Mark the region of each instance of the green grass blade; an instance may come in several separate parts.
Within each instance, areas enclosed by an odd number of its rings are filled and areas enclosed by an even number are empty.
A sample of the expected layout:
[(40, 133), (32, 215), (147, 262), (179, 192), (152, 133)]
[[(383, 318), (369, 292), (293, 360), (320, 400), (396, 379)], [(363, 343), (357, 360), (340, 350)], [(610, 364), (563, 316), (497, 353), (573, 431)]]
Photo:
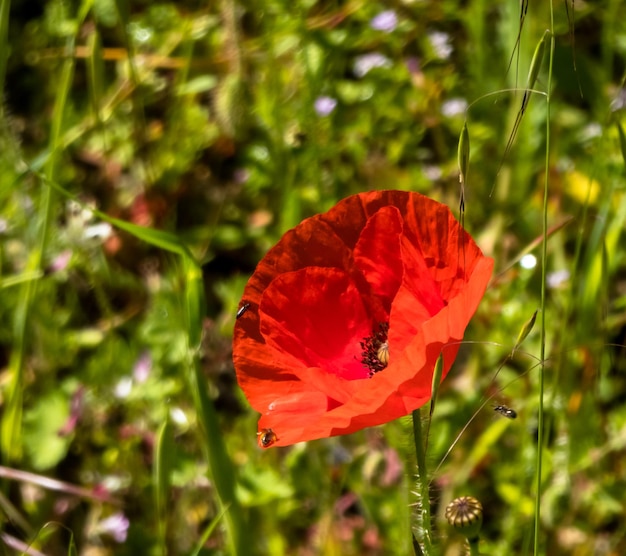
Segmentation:
[(434, 412), (439, 390), (440, 385), (441, 383), (444, 364), (443, 353), (441, 353), (438, 358), (435, 365), (432, 382), (430, 409), (429, 414), (429, 418), (431, 418)]
[[(0, 428), (2, 433), (0, 448), (10, 461), (21, 459), (22, 453), (21, 425), (22, 421), (24, 380), (23, 379), (27, 332), (30, 308), (36, 296), (37, 281), (27, 281), (20, 292), (20, 302), (15, 314), (14, 327), (14, 347), (10, 357), (9, 368), (10, 382), (6, 404)], [(47, 180), (54, 181), (60, 152), (59, 145), (63, 124), (63, 118), (73, 74), (74, 62), (72, 57), (68, 57), (63, 64), (53, 112), (49, 149), (51, 153), (44, 170)], [(27, 274), (41, 272), (48, 238), (48, 230), (53, 209), (52, 189), (43, 187), (41, 194), (37, 220), (35, 224), (38, 229), (38, 245), (33, 248), (26, 271)], [(73, 47), (73, 39), (71, 39), (68, 46)]]
[(161, 230), (136, 225), (107, 215), (99, 211), (95, 210), (93, 212), (103, 220), (108, 222), (122, 230), (149, 244), (182, 256), (186, 259), (193, 259), (188, 247), (174, 234)]
[[(21, 427), (23, 407), (23, 379), (27, 332), (30, 309), (37, 295), (37, 282), (30, 280), (24, 284), (20, 294), (20, 302), (15, 314), (14, 327), (14, 348), (11, 353), (9, 364), (9, 385), (5, 411), (0, 424), (1, 435), (0, 450), (11, 460), (19, 460), (22, 455)], [(62, 141), (65, 113), (74, 72), (75, 60), (74, 56), (67, 56), (62, 64), (53, 111), (48, 149), (50, 154), (44, 166), (45, 181), (55, 182), (60, 155), (63, 148)], [(54, 205), (54, 200), (51, 188), (46, 187), (41, 190), (37, 220), (35, 224), (38, 229), (38, 245), (33, 248), (25, 274), (41, 274)], [(0, 8), (0, 42), (6, 38), (6, 30), (3, 26), (8, 25), (8, 16), (9, 2), (3, 2)], [(78, 29), (86, 16), (91, 5), (91, 0), (86, 0), (82, 3), (78, 18)], [(0, 82), (3, 82), (6, 60), (3, 56), (0, 65)], [(68, 52), (73, 52), (76, 38), (72, 36), (67, 41)]]
[(206, 381), (202, 375), (196, 355), (201, 337), (202, 321), (205, 306), (202, 275), (195, 262), (185, 257), (183, 261), (183, 270), (186, 286), (184, 302), (189, 345), (190, 362), (189, 369), (189, 386), (205, 441), (206, 456), (209, 463), (210, 472), (222, 509), (228, 508), (225, 515), (231, 553), (240, 556), (250, 554), (251, 547), (247, 541), (243, 515), (235, 493), (235, 480), (234, 467), (225, 446), (217, 413), (207, 391)]
[(174, 234), (161, 230), (141, 226), (110, 216), (103, 212), (85, 205), (78, 197), (74, 195), (62, 186), (52, 180), (46, 180), (47, 185), (69, 199), (75, 202), (82, 207), (88, 208), (99, 218), (128, 233), (140, 240), (154, 246), (181, 256), (187, 259), (194, 260), (193, 256), (186, 245)]
[(515, 344), (512, 351), (511, 356), (514, 355), (515, 352), (521, 345), (530, 333), (534, 327), (536, 320), (538, 310), (536, 310), (531, 317), (523, 326), (519, 334)]
[(461, 225), (464, 226), (465, 200), (465, 188), (468, 178), (470, 150), (470, 139), (467, 124), (465, 121), (461, 132), (458, 145), (458, 153), (457, 153), (459, 172), (460, 190), (461, 188), (459, 208), (460, 210)]
[(194, 366), (190, 372), (191, 388), (195, 406), (199, 416), (200, 425), (205, 439), (206, 456), (208, 460), (212, 480), (218, 495), (221, 507), (228, 508), (226, 515), (226, 524), (229, 535), (229, 541), (231, 554), (239, 556), (250, 554), (250, 547), (246, 541), (242, 511), (235, 495), (235, 478), (233, 470), (233, 465), (227, 453), (215, 407), (208, 396), (204, 379), (199, 369)]
[(209, 524), (204, 530), (190, 556), (198, 556), (200, 553), (204, 545), (210, 537), (216, 527), (225, 515), (229, 508), (228, 506), (225, 506), (219, 514), (214, 517)]
[[(552, 37), (551, 31), (546, 30), (537, 45), (531, 62), (527, 79), (526, 88), (527, 91), (533, 90), (541, 68), (545, 52), (547, 40)], [(524, 109), (524, 102), (523, 107)]]
[[(537, 44), (530, 66), (526, 84), (520, 108), (517, 113), (513, 127), (506, 145), (498, 173), (499, 174), (504, 162), (507, 158), (519, 131), (524, 116), (528, 107), (532, 93), (534, 92), (534, 86), (537, 80), (542, 64), (548, 39), (552, 37), (552, 43), (554, 40), (550, 30), (546, 30)], [(490, 194), (490, 196), (493, 192), (494, 186)]]
[(36, 271), (28, 272), (21, 273), (21, 274), (0, 279), (0, 289), (2, 289), (22, 284), (24, 283), (42, 278), (44, 276), (44, 272), (40, 270)]
[(106, 150), (106, 130), (104, 126), (104, 120), (102, 116), (102, 107), (104, 72), (104, 68), (102, 46), (100, 36), (96, 28), (87, 40), (90, 54), (87, 60), (87, 73), (89, 89), (89, 95), (95, 120), (98, 128), (102, 136), (103, 144)]
[[(517, 53), (517, 64), (519, 67), (519, 60), (521, 41), (521, 37), (528, 9), (529, 0), (522, 0), (520, 3), (520, 7), (519, 24), (517, 36), (506, 70), (507, 74), (510, 70), (513, 60)], [(517, 82), (518, 68), (516, 68), (516, 88), (517, 86)]]
[(621, 152), (624, 163), (626, 167), (626, 135), (619, 121), (616, 125), (618, 130), (620, 147)]
[(155, 490), (155, 501), (158, 525), (159, 545), (165, 551), (167, 544), (167, 518), (168, 510), (167, 503), (169, 492), (173, 453), (174, 445), (171, 425), (168, 419), (161, 427), (157, 435), (155, 451), (155, 463), (153, 471), (154, 475), (153, 482)]

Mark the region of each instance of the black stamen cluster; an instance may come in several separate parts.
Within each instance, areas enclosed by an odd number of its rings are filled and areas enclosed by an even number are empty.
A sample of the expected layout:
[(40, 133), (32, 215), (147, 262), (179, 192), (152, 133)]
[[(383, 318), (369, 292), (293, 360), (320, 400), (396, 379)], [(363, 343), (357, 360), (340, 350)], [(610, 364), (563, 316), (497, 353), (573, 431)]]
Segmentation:
[(369, 374), (370, 378), (376, 373), (381, 371), (386, 368), (387, 364), (380, 361), (378, 354), (380, 348), (387, 340), (389, 325), (388, 323), (380, 323), (377, 331), (373, 331), (372, 336), (366, 337), (360, 343), (362, 350), (361, 356), (362, 356), (361, 362), (365, 367), (369, 369)]

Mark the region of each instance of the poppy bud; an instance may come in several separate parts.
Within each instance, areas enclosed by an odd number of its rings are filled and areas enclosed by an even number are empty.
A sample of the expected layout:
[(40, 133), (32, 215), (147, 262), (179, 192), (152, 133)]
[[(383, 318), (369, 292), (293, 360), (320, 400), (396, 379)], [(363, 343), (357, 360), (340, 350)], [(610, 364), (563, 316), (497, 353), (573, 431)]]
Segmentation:
[(483, 507), (479, 500), (474, 497), (468, 496), (464, 496), (455, 499), (446, 507), (445, 514), (448, 523), (465, 536), (471, 542), (477, 538), (482, 525), (483, 517)]

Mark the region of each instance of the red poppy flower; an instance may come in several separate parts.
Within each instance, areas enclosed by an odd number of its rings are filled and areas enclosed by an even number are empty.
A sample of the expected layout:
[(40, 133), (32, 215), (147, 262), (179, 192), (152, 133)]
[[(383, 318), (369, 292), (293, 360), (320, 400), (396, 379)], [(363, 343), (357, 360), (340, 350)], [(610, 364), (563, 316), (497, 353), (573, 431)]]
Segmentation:
[(398, 191), (376, 191), (355, 195), (343, 200), (326, 213), (309, 218), (283, 236), (258, 265), (243, 294), (244, 311), (239, 311), (235, 328), (233, 354), (238, 381), (253, 408), (260, 413), (258, 440), (261, 447), (287, 445), (302, 441), (349, 433), (405, 416), (430, 400), (434, 364), (443, 350), (444, 378), (451, 366), (468, 323), (484, 294), (493, 266), (445, 206), (417, 193)]

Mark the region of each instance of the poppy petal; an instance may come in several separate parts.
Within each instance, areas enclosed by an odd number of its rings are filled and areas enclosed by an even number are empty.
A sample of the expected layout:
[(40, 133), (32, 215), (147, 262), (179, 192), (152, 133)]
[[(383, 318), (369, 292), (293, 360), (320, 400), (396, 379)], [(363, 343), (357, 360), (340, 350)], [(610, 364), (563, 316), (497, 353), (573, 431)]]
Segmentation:
[(402, 281), (403, 269), (403, 261), (401, 257), (401, 249), (402, 219), (400, 213), (396, 207), (383, 207), (368, 219), (364, 228), (354, 249), (354, 258), (355, 264), (365, 277), (371, 289), (371, 293), (385, 301), (387, 313), (389, 312), (391, 303)]
[(328, 372), (348, 380), (368, 378), (368, 372), (356, 356), (360, 354), (360, 340), (371, 331), (371, 325), (359, 291), (345, 272), (334, 269), (311, 267), (281, 275), (272, 282), (264, 294), (260, 309), (260, 330), (267, 345), (279, 353), (287, 353), (294, 359), (293, 372), (297, 375), (300, 369), (311, 367), (323, 367)]

